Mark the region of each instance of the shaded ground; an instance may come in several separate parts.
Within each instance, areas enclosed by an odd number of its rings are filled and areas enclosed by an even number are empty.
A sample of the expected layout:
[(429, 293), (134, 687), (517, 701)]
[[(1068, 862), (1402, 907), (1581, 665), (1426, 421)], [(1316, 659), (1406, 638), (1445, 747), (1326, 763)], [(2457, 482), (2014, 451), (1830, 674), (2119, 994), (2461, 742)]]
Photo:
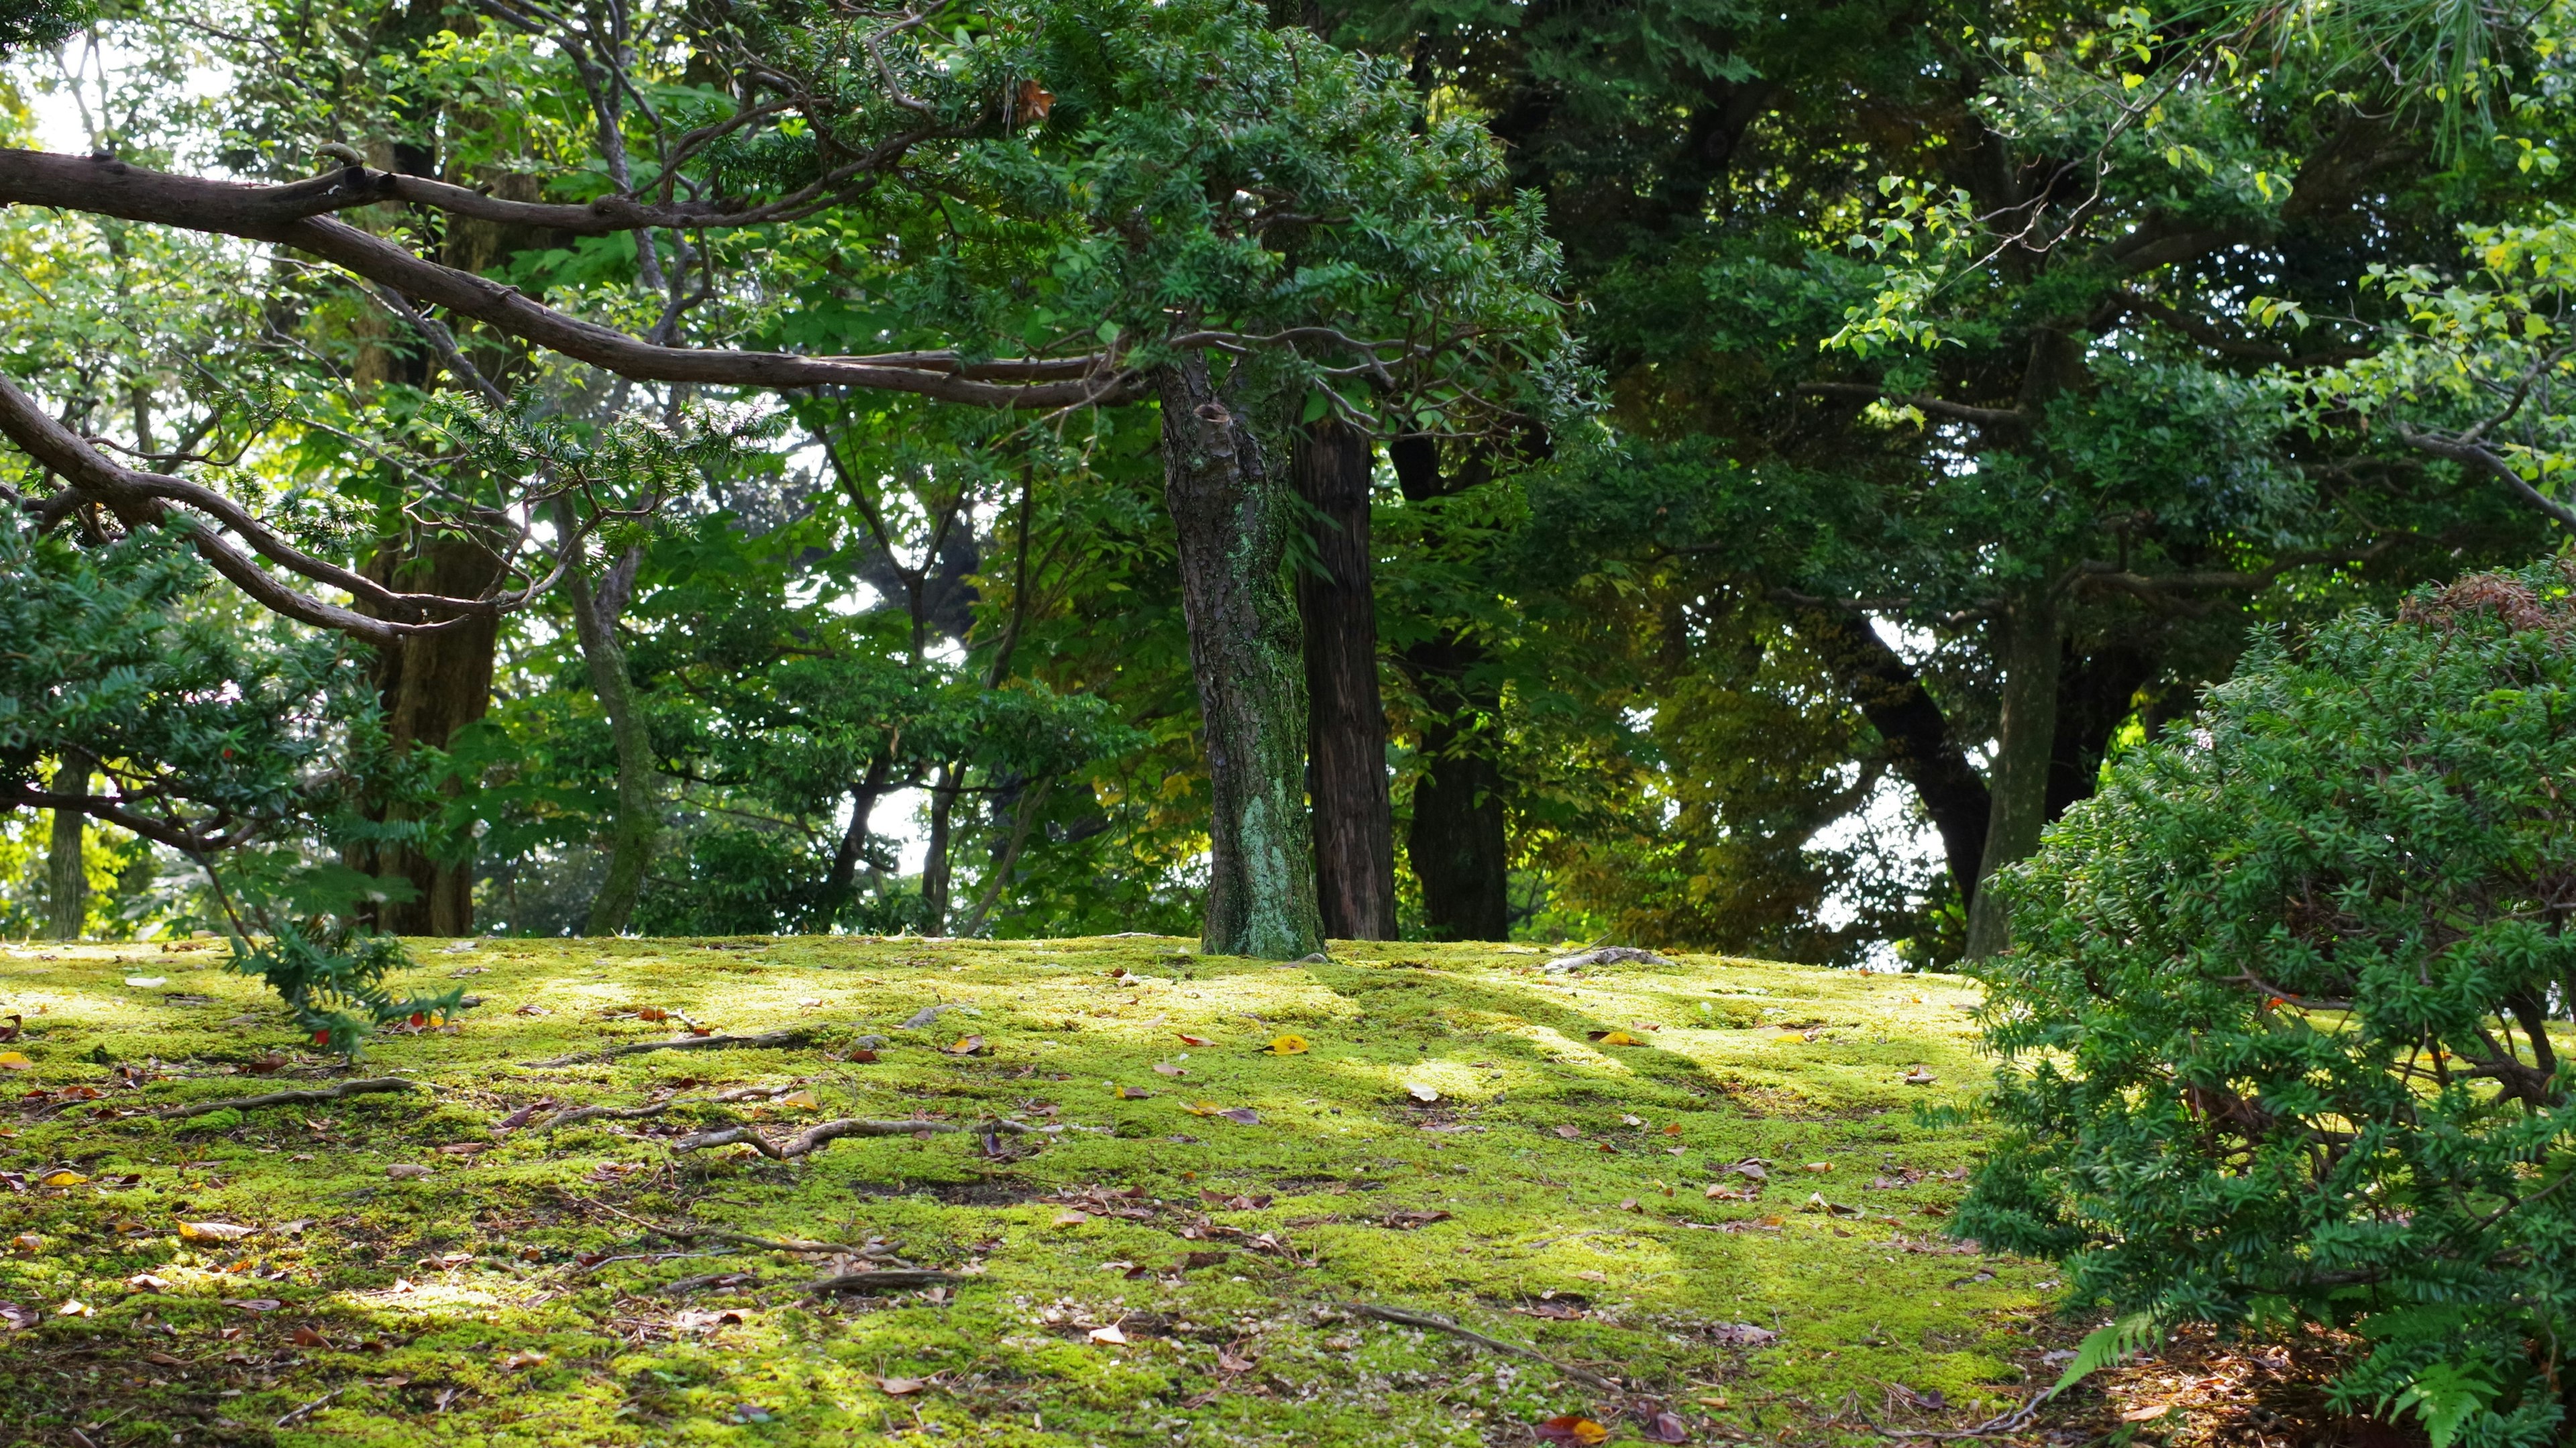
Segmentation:
[[(1532, 1444), (1534, 1423), (1581, 1414), (1627, 1438), (1834, 1443), (1975, 1424), (2054, 1379), (2047, 1359), (2085, 1329), (2050, 1315), (2047, 1266), (1983, 1256), (1941, 1234), (1977, 1142), (1917, 1124), (1916, 1104), (1960, 1101), (1978, 1080), (1963, 984), (1706, 959), (1544, 977), (1534, 954), (1478, 946), (1354, 945), (1329, 966), (1200, 958), (1175, 939), (1011, 943), (766, 939), (415, 945), (426, 981), (454, 974), (482, 999), (454, 1025), (379, 1039), (355, 1073), (301, 1051), (279, 1008), (211, 946), (29, 949), (0, 956), (0, 1014), (25, 1018), (6, 1083), (24, 1093), (0, 1149), (0, 1435), (30, 1443), (811, 1444)], [(2343, 1442), (2312, 1387), (2332, 1344), (2278, 1350), (2180, 1343), (2009, 1440), (2280, 1445)], [(976, 1128), (836, 1141), (779, 1161), (746, 1144), (674, 1150), (687, 1135), (748, 1123), (773, 1145), (838, 1117)], [(422, 1089), (170, 1120), (152, 1110), (363, 1076), (404, 1076)], [(706, 1028), (731, 1035), (805, 1026), (809, 1042), (536, 1064)], [(808, 1290), (828, 1276), (910, 1266), (956, 1274), (921, 1289)], [(1362, 1314), (1362, 1306), (1441, 1314), (1545, 1360)], [(571, 1109), (660, 1105), (661, 1112), (552, 1124)], [(964, 1006), (917, 1030), (901, 1024), (937, 1004)]]

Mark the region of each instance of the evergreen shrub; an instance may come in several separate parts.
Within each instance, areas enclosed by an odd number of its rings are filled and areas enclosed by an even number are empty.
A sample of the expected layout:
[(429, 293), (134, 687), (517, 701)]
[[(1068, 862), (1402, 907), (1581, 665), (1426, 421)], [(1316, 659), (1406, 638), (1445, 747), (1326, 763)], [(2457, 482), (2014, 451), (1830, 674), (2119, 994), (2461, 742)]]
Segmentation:
[(1959, 1216), (1959, 1229), (1992, 1247), (2062, 1259), (2073, 1307), (2117, 1314), (2107, 1342), (2188, 1320), (2240, 1327), (2315, 1321), (2358, 1333), (2361, 1348), (2334, 1388), (2339, 1407), (2421, 1419), (2437, 1448), (2545, 1444), (2565, 1435), (2576, 1327), (2576, 1125), (2553, 1033), (2568, 1031), (2576, 983), (2576, 566), (2474, 576), (2412, 597), (2393, 618), (2363, 610), (2307, 633), (2259, 638), (2231, 681), (2211, 691), (2198, 718), (2115, 760), (2098, 794), (2053, 825), (2040, 852), (1999, 882), (2014, 903), (2014, 948), (1978, 968), (1990, 992), (1980, 1023), (2001, 1064), (1992, 1104), (2006, 1130)]

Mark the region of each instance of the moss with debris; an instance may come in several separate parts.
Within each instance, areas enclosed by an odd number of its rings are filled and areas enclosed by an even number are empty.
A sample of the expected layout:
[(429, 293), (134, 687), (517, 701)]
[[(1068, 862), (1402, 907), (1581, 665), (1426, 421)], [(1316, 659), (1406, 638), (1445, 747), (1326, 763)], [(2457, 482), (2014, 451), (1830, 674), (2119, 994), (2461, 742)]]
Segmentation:
[[(1713, 958), (1619, 962), (1555, 976), (1517, 947), (1345, 944), (1323, 965), (1200, 956), (1175, 939), (1129, 937), (1028, 943), (847, 938), (413, 944), (421, 978), (480, 997), (457, 1021), (378, 1037), (355, 1069), (304, 1051), (281, 1010), (211, 946), (14, 949), (0, 963), (19, 1100), (2, 1156), (0, 1413), (29, 1441), (520, 1444), (1471, 1444), (1532, 1441), (1528, 1425), (1572, 1413), (1639, 1435), (1859, 1442), (1871, 1425), (1964, 1426), (2043, 1382), (2045, 1266), (1979, 1256), (1941, 1231), (1978, 1144), (1973, 1132), (1922, 1125), (1915, 1106), (1959, 1101), (1980, 1080), (1963, 980), (1865, 975)], [(952, 1128), (833, 1140), (802, 1155), (684, 1138), (749, 1125), (772, 1147), (838, 1117)], [(401, 1076), (417, 1089), (172, 1117), (167, 1108), (352, 1079)], [(605, 1054), (616, 1045), (801, 1028), (802, 1044)], [(809, 1291), (831, 1276), (903, 1267), (952, 1274), (926, 1287)], [(1525, 1353), (1365, 1313), (1437, 1314)]]

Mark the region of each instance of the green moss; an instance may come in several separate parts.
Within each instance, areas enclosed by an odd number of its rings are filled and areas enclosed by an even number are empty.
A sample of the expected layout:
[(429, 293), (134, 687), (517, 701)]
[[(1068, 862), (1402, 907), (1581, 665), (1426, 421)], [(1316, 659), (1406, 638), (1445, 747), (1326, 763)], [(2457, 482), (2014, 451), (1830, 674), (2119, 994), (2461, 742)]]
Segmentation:
[[(1560, 980), (1514, 948), (1342, 943), (1326, 967), (1196, 956), (1171, 939), (980, 942), (760, 938), (416, 945), (423, 978), (482, 996), (455, 1028), (375, 1041), (365, 1072), (411, 1076), (428, 1090), (160, 1122), (140, 1108), (328, 1082), (272, 1002), (195, 950), (21, 949), (0, 960), (1, 1012), (26, 1016), (24, 1100), (4, 1162), (29, 1188), (0, 1196), (0, 1235), (31, 1234), (0, 1261), (0, 1297), (48, 1314), (0, 1353), (0, 1400), (40, 1439), (93, 1422), (92, 1441), (436, 1444), (923, 1443), (1483, 1443), (1513, 1423), (1620, 1406), (1543, 1365), (1344, 1312), (1355, 1301), (1431, 1311), (1630, 1383), (1711, 1429), (1841, 1442), (1852, 1392), (1875, 1413), (1890, 1382), (1947, 1396), (1955, 1425), (2037, 1373), (2038, 1268), (1962, 1253), (1938, 1234), (1975, 1139), (1918, 1125), (1915, 1104), (1956, 1100), (1976, 1078), (1962, 981), (1867, 976), (1707, 958)], [(673, 1155), (676, 1134), (747, 1119), (781, 1136), (818, 1112), (751, 1104), (675, 1106), (658, 1117), (496, 1133), (495, 1122), (530, 1103), (629, 1105), (745, 1085), (800, 1086), (827, 1116), (1011, 1117), (1061, 1133), (845, 1140), (784, 1163), (737, 1148)], [(827, 1302), (801, 1293), (829, 1261), (653, 1237), (634, 1218), (783, 1238), (890, 1244), (903, 1260), (970, 1274), (946, 1293)], [(822, 1022), (816, 1048), (664, 1052), (552, 1068), (526, 1064), (674, 1031), (619, 1014), (650, 1005), (732, 1033)], [(1707, 1198), (1745, 1156), (1773, 1162), (1758, 1201)], [(183, 1240), (179, 1221), (258, 1226), (241, 1241)], [(964, 1005), (924, 1031), (895, 1028), (930, 1004)], [(870, 1063), (849, 1050), (858, 1033), (890, 1037)], [(1289, 1031), (1311, 1042), (1302, 1055), (1262, 1049)], [(752, 1281), (666, 1291), (718, 1272)], [(147, 961), (162, 990), (121, 984)], [(1814, 1193), (1861, 1216), (1802, 1209)], [(1250, 1108), (1250, 1126), (1200, 1110)]]

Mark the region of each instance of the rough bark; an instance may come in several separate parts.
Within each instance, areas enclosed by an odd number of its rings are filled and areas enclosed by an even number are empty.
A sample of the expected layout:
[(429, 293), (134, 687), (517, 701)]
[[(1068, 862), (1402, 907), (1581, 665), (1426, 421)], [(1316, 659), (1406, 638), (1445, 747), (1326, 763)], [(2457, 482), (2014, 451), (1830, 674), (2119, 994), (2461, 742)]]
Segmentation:
[[(1442, 631), (1405, 649), (1400, 660), (1420, 695), (1427, 715), (1416, 742), (1424, 764), (1412, 795), (1406, 857), (1420, 887), (1427, 933), (1439, 940), (1500, 940), (1508, 936), (1508, 848), (1503, 778), (1495, 757), (1493, 731), (1499, 715), (1499, 690), (1485, 675), (1486, 652), (1480, 642), (1460, 632)], [(1454, 490), (1441, 470), (1435, 441), (1407, 436), (1389, 444), (1399, 483), (1408, 502), (1426, 502)]]
[[(55, 809), (52, 814), (47, 866), (46, 913), (48, 935), (57, 940), (78, 940), (85, 927), (88, 896), (84, 850), (85, 816), (76, 809)], [(82, 797), (89, 793), (90, 771), (86, 764), (64, 762), (55, 775), (52, 792), (61, 796)]]
[[(399, 753), (417, 746), (445, 748), (454, 733), (489, 711), (498, 618), (470, 617), (437, 632), (407, 636), (378, 650), (377, 682), (391, 745)], [(388, 843), (358, 849), (353, 863), (370, 872), (409, 879), (416, 891), (412, 900), (379, 904), (374, 911), (374, 924), (391, 933), (456, 937), (473, 934), (472, 886), (474, 871), (471, 841), (456, 842), (439, 859), (413, 845)], [(411, 585), (457, 597), (478, 597), (498, 578), (499, 560), (479, 543), (450, 537), (418, 538), (410, 549), (383, 548), (368, 570), (385, 583)]]
[(1844, 692), (1884, 741), (1891, 766), (1915, 791), (1942, 838), (1946, 861), (1963, 906), (1973, 908), (1984, 860), (1991, 802), (1987, 783), (1950, 732), (1947, 721), (1913, 669), (1863, 619), (1838, 610), (1808, 609), (1799, 612), (1797, 629), (1814, 646)]
[(1309, 505), (1313, 566), (1298, 571), (1297, 593), (1305, 640), (1309, 759), (1318, 903), (1324, 932), (1332, 938), (1381, 940), (1396, 938), (1391, 814), (1386, 767), (1386, 722), (1379, 685), (1370, 519), (1371, 450), (1366, 436), (1335, 418), (1302, 430), (1294, 442), (1293, 466), (1299, 493)]
[(1318, 950), (1322, 941), (1313, 880), (1312, 838), (1304, 802), (1306, 700), (1297, 615), (1283, 571), (1294, 513), (1286, 485), (1267, 467), (1250, 419), (1217, 389), (1203, 357), (1189, 356), (1157, 369), (1154, 379), (1161, 403), (1167, 505), (1175, 522), (1184, 611), (1202, 716), (1211, 788), (1210, 855), (1202, 948), (1209, 953), (1294, 959)]
[(583, 933), (588, 936), (612, 936), (625, 932), (637, 904), (661, 826), (654, 754), (622, 648), (585, 574), (579, 566), (566, 570), (565, 586), (589, 680), (609, 722), (617, 759), (616, 796), (607, 873), (585, 917)]
[[(1999, 869), (2033, 853), (2047, 820), (2047, 789), (2057, 724), (2058, 686), (2064, 656), (2056, 602), (2041, 592), (2019, 597), (1997, 625), (2004, 676), (1996, 755), (1988, 778), (1992, 803), (1980, 875), (1981, 886)], [(1981, 888), (1970, 913), (1966, 952), (1971, 959), (1994, 955), (2009, 945), (2009, 923), (1999, 899)]]

